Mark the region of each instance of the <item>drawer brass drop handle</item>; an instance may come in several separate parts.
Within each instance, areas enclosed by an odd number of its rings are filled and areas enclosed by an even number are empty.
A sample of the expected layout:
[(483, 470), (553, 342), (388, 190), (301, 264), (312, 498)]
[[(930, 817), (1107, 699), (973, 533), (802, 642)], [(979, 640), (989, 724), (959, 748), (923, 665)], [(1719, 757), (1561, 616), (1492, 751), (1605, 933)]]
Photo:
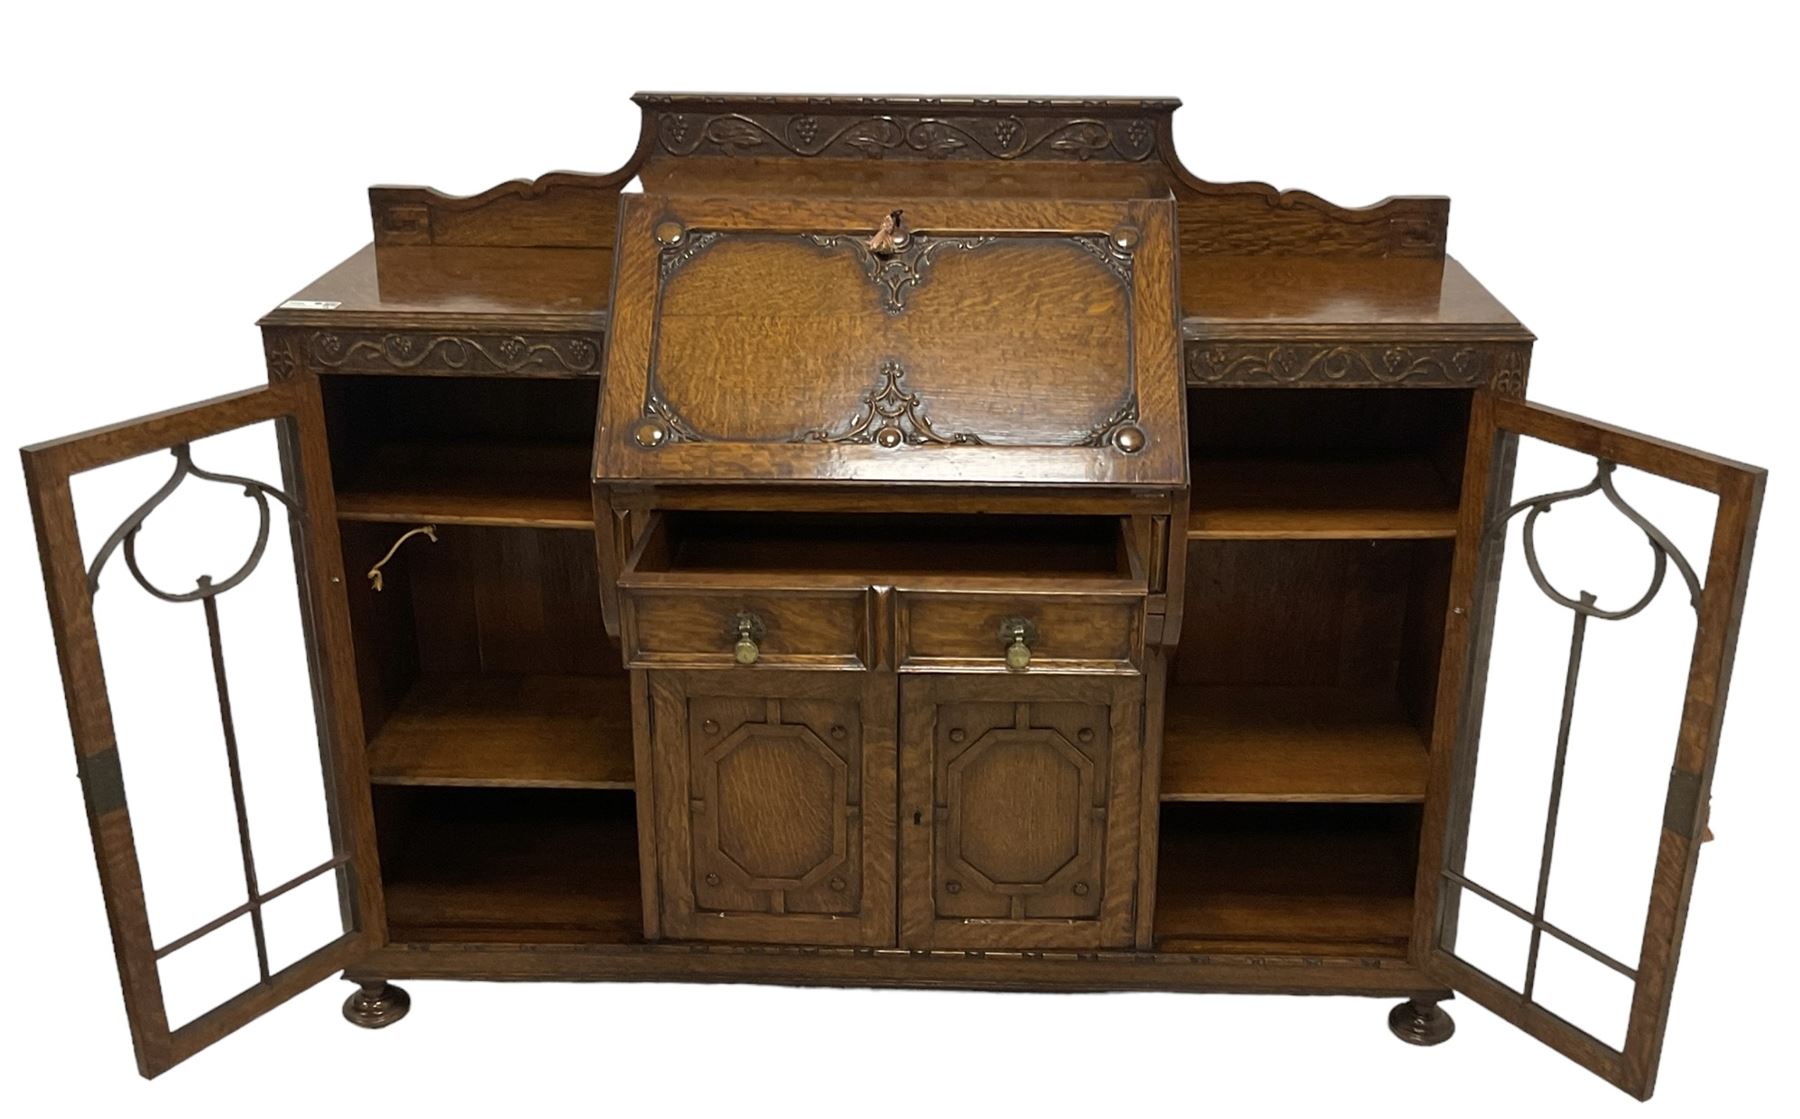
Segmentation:
[(1000, 641), (1005, 647), (1005, 661), (1007, 670), (1013, 672), (1026, 672), (1030, 666), (1032, 654), (1031, 644), (1037, 637), (1035, 626), (1029, 619), (1014, 617), (1002, 621), (1000, 628)]
[(433, 543), (437, 542), (436, 525), (424, 525), (407, 531), (397, 538), (383, 557), (372, 566), (367, 573), (373, 591), (380, 592), (384, 587), (382, 569), (388, 563), (407, 540), (418, 535), (424, 535)]
[(747, 611), (738, 613), (734, 621), (734, 660), (740, 666), (752, 666), (760, 659), (760, 641), (764, 636), (766, 631), (763, 622), (756, 614)]

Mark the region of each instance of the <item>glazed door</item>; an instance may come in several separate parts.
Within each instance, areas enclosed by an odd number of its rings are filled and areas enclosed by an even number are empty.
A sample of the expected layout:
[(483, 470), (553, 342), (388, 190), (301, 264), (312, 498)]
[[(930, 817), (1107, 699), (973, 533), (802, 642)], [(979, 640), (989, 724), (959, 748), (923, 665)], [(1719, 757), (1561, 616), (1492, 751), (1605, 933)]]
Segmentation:
[(1523, 402), (1483, 396), (1476, 403), (1453, 585), (1449, 657), (1440, 694), (1430, 802), (1449, 810), (1426, 815), (1416, 936), (1427, 973), (1636, 1096), (1647, 1099), (1653, 1088), (1690, 893), (1707, 821), (1710, 788), (1764, 481), (1764, 471)]
[(902, 944), (910, 948), (1016, 949), (1130, 947), (1137, 860), (1143, 683), (1140, 676), (1111, 676), (907, 675), (901, 683)]
[(23, 456), (80, 776), (140, 1072), (152, 1077), (366, 954), (383, 922), (352, 684), (327, 670), (348, 648), (341, 566), (316, 382), (302, 378), (24, 449)]
[(892, 685), (866, 672), (795, 672), (757, 669), (648, 672), (653, 762), (653, 789), (662, 935), (672, 938), (818, 945), (891, 946), (894, 942), (894, 753)]

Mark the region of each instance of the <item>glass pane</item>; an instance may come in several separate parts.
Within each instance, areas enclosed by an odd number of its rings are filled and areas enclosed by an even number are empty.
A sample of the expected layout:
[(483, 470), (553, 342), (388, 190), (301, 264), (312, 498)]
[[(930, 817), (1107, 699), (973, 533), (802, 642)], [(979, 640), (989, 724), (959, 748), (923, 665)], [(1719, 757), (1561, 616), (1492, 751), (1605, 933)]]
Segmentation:
[[(1523, 437), (1519, 442), (1512, 501), (1586, 488), (1589, 492), (1556, 500), (1531, 523), (1529, 506), (1512, 516), (1505, 529), (1501, 585), (1494, 611), (1483, 704), (1474, 742), (1476, 767), (1467, 829), (1462, 875), (1628, 969), (1637, 965), (1696, 629), (1695, 598), (1678, 556), (1702, 587), (1718, 502), (1712, 494), (1626, 467), (1604, 468), (1590, 456)], [(1519, 976), (1495, 971), (1474, 957), (1468, 901), (1454, 952), (1610, 1044), (1622, 1044), (1631, 996), (1630, 977), (1547, 933)], [(1660, 545), (1607, 494), (1607, 489), (1665, 538), (1660, 589), (1637, 609), (1655, 583)], [(1529, 935), (1530, 923), (1508, 915), (1515, 924)]]
[(1445, 896), (1458, 898), (1460, 906), (1453, 947), (1455, 954), (1493, 979), (1517, 991), (1522, 991), (1528, 958), (1531, 927), (1528, 923), (1473, 892), (1450, 885)]
[(239, 994), (256, 980), (257, 968), (253, 927), (248, 917), (241, 917), (179, 949), (159, 962), (158, 968), (169, 1029), (177, 1029)]
[[(264, 553), (246, 578), (212, 596), (242, 783), (256, 895), (249, 886), (205, 600), (166, 602), (139, 584), (131, 563), (151, 586), (173, 597), (193, 595), (203, 578), (224, 585), (251, 557), (262, 524), (258, 504), (238, 482), (217, 482), (189, 473), (143, 520), (134, 540), (105, 554), (94, 598), (95, 622), (153, 941), (159, 950), (333, 859), (320, 740), (299, 595), (289, 509), (277, 496), (268, 496), (269, 526)], [(172, 1027), (179, 999), (189, 1018), (256, 984), (261, 977), (255, 949), (258, 915), (247, 915), (164, 956), (159, 963)], [(85, 561), (91, 570), (110, 537), (178, 473), (180, 458), (166, 450), (76, 475), (70, 483)], [(194, 442), (188, 450), (194, 470), (248, 478), (280, 491), (283, 483), (274, 422), (266, 422)], [(270, 961), (273, 970), (329, 942), (345, 930), (336, 904), (338, 868), (311, 883), (332, 900), (332, 926), (306, 925), (313, 944)]]
[(341, 912), (337, 877), (327, 872), (268, 902), (264, 910), (264, 920), (271, 970), (277, 971), (296, 962), (334, 940), (346, 930)]
[(1615, 1049), (1623, 1049), (1635, 986), (1629, 978), (1554, 938), (1547, 936), (1541, 942), (1533, 998), (1537, 1003), (1576, 1027)]

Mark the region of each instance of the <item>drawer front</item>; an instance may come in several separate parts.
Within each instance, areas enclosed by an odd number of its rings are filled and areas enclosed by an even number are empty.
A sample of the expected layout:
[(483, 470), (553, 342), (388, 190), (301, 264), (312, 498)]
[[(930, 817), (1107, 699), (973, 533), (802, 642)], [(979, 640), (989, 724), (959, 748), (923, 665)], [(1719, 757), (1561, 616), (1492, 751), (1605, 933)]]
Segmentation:
[[(896, 598), (895, 634), (897, 667), (902, 671), (1087, 672), (1134, 673), (1141, 667), (1144, 633), (1145, 601), (1141, 592), (1080, 594), (967, 593), (947, 592), (901, 592)], [(1026, 655), (1011, 648), (1023, 639)], [(1009, 648), (1017, 659), (1009, 663)]]
[[(871, 665), (871, 604), (869, 591), (863, 589), (746, 591), (639, 588), (625, 591), (624, 651), (628, 667), (716, 667), (754, 669), (767, 667), (864, 668)], [(754, 649), (739, 649), (746, 639)]]

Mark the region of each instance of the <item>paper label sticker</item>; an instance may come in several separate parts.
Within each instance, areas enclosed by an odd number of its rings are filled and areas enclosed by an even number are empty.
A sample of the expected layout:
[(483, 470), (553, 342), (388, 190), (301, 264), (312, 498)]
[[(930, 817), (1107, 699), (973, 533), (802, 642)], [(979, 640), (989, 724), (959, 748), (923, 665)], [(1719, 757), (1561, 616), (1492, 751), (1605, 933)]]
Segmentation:
[(332, 310), (340, 306), (340, 301), (290, 299), (280, 305), (280, 309), (313, 310)]

